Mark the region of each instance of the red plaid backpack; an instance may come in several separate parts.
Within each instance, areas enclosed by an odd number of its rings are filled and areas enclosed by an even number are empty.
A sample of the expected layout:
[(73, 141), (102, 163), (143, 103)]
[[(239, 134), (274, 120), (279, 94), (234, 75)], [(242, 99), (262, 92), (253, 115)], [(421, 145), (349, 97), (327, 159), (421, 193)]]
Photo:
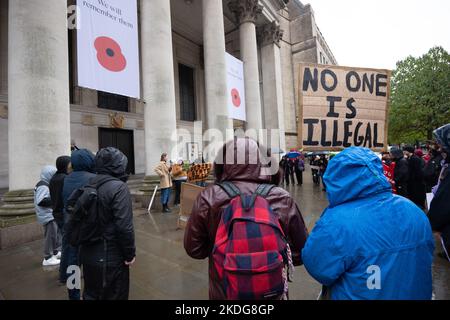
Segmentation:
[(232, 199), (228, 206), (223, 210), (216, 236), (212, 255), (214, 266), (217, 272), (227, 299), (232, 300), (253, 300), (276, 299), (287, 299), (289, 272), (292, 268), (292, 258), (289, 246), (276, 214), (271, 208), (266, 198), (274, 185), (260, 185), (253, 195), (243, 195), (237, 187), (229, 181), (218, 184)]

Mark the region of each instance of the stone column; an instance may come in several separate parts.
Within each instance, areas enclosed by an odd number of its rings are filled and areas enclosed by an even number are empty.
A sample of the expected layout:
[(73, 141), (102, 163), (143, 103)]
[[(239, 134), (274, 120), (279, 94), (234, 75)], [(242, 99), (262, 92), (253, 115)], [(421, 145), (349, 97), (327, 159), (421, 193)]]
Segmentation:
[(176, 142), (171, 139), (177, 128), (176, 119), (176, 110), (174, 76), (174, 66), (172, 37), (170, 1), (164, 0), (141, 0), (141, 9), (140, 13), (141, 33), (142, 77), (142, 96), (145, 103), (145, 134), (146, 176), (154, 176), (154, 167), (160, 162), (160, 156), (163, 152), (168, 153), (170, 158), (177, 156)]
[(245, 90), (247, 117), (247, 129), (262, 129), (262, 124), (261, 99), (259, 77), (258, 58), (258, 54), (255, 22), (257, 17), (262, 11), (262, 6), (258, 4), (258, 0), (234, 0), (229, 3), (230, 10), (234, 13), (239, 24), (241, 57), (244, 63)]
[(0, 0), (0, 102), (6, 98), (8, 87), (8, 26), (8, 0)]
[(15, 216), (34, 213), (33, 204), (27, 201), (32, 200), (32, 190), (39, 179), (41, 170), (46, 165), (54, 165), (57, 156), (70, 154), (70, 126), (67, 18), (67, 5), (65, 1), (55, 0), (15, 0), (9, 2), (8, 89), (8, 133), (9, 155), (9, 191), (4, 198), (5, 205), (0, 208), (0, 215)]
[(228, 99), (226, 63), (225, 56), (225, 36), (223, 14), (222, 0), (203, 0), (203, 29), (204, 49), (205, 71), (206, 104), (208, 129), (217, 129), (221, 131), (223, 136), (226, 137), (226, 129), (233, 129), (233, 122), (229, 117), (227, 103)]
[(70, 154), (70, 124), (69, 91), (67, 13), (66, 2), (58, 0), (15, 0), (9, 2), (9, 61), (8, 84), (9, 118), (9, 190), (32, 189), (39, 179), (41, 168), (46, 165), (54, 165), (57, 156)]
[(271, 142), (273, 146), (286, 150), (285, 136), (284, 113), (283, 95), (281, 67), (280, 42), (283, 36), (283, 32), (275, 22), (264, 25), (259, 31), (259, 40), (261, 48), (262, 71), (264, 112), (265, 116), (264, 123), (270, 137), (272, 133), (271, 130), (276, 129), (278, 133), (274, 135), (276, 140)]

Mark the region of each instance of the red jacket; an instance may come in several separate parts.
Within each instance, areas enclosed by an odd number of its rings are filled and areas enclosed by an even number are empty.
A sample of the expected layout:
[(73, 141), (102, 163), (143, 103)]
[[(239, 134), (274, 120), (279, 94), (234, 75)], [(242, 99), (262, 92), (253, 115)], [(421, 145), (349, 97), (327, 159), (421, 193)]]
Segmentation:
[(395, 185), (394, 176), (395, 162), (392, 162), (388, 165), (384, 160), (383, 163), (383, 168), (384, 174), (390, 183), (391, 184), (393, 193), (396, 194), (396, 192), (397, 194)]

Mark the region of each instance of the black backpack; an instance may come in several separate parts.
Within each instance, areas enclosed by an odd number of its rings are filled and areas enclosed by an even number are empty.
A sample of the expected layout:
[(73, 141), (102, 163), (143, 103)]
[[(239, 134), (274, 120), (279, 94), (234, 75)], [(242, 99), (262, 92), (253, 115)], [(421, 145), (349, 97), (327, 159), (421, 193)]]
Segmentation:
[(103, 239), (104, 228), (105, 224), (104, 217), (100, 217), (98, 190), (103, 184), (112, 181), (121, 181), (115, 178), (107, 176), (99, 176), (90, 180), (89, 184), (72, 192), (67, 202), (66, 212), (69, 216), (66, 231), (68, 241), (71, 246), (87, 245), (98, 242)]

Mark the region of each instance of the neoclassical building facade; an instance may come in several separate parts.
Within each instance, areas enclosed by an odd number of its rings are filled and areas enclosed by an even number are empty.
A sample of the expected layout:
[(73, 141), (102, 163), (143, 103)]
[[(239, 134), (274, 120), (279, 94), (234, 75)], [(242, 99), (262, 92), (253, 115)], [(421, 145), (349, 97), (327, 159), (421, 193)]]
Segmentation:
[[(153, 168), (161, 153), (170, 149), (176, 142), (170, 137), (177, 128), (186, 133), (187, 144), (182, 144), (178, 149), (179, 155), (186, 159), (191, 157), (193, 150), (197, 153), (202, 151), (201, 134), (209, 128), (225, 129), (278, 129), (281, 149), (297, 147), (297, 103), (296, 82), (298, 78), (296, 65), (300, 62), (338, 64), (316, 24), (312, 7), (295, 0), (138, 0), (141, 78), (141, 99), (134, 99), (77, 87), (76, 30), (68, 30), (68, 8), (75, 1), (57, 0), (0, 0), (0, 189), (6, 189), (10, 192), (32, 189), (39, 178), (39, 172), (44, 165), (53, 164), (57, 156), (69, 154), (71, 140), (75, 140), (78, 147), (95, 151), (104, 146), (113, 145), (123, 150), (130, 159), (129, 172), (137, 174), (153, 175)], [(247, 122), (235, 121), (228, 118), (225, 51), (244, 62)], [(200, 135), (193, 129), (200, 120), (202, 124)]]

